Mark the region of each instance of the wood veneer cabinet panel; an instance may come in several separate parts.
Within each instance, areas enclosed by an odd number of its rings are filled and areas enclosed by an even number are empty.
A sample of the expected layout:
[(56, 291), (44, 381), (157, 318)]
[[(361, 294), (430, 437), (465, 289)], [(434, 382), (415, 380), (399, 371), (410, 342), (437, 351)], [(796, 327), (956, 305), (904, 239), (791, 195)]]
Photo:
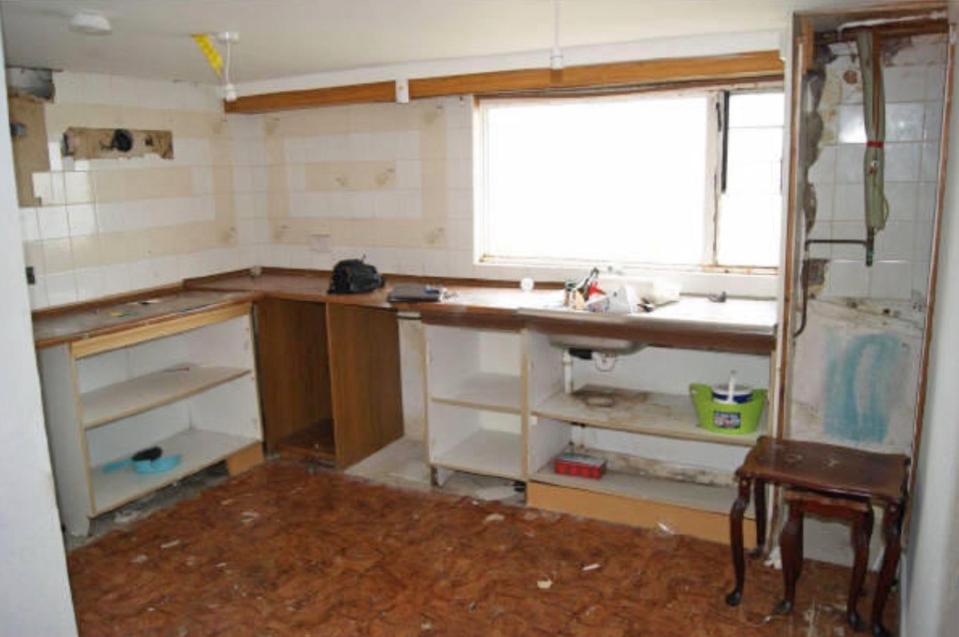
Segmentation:
[(332, 427), (332, 410), (326, 327), (326, 312), (324, 304), (273, 299), (265, 298), (256, 303), (257, 333), (257, 347), (261, 400), (267, 449), (275, 450), (283, 440), (312, 427)]
[(334, 433), (337, 465), (343, 467), (354, 463), (402, 436), (403, 430), (398, 325), (395, 313), (388, 310), (338, 304), (327, 304), (327, 322), (333, 405)]

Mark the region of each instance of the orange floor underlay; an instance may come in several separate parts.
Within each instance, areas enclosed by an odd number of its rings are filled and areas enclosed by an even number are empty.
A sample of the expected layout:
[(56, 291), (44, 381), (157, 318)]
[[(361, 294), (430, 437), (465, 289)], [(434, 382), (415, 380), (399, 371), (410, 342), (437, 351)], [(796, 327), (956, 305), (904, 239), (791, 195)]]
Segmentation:
[[(130, 635), (319, 636), (584, 636), (719, 637), (853, 635), (843, 622), (848, 569), (807, 561), (799, 585), (796, 610), (788, 617), (768, 616), (782, 592), (781, 573), (754, 562), (749, 565), (744, 603), (738, 608), (728, 608), (722, 599), (732, 580), (728, 547), (694, 539), (463, 498), (409, 492), (363, 482), (296, 462), (278, 461), (260, 467), (70, 553), (69, 566), (81, 634), (88, 636)], [(860, 610), (865, 615), (870, 599), (864, 597)]]

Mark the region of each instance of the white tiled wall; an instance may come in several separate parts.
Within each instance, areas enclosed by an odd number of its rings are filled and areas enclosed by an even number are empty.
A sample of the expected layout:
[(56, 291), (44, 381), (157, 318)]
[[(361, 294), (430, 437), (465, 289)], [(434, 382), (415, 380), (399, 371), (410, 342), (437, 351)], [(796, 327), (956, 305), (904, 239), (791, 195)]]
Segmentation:
[[(34, 191), (42, 205), (19, 210), (27, 264), (34, 267), (38, 282), (30, 287), (32, 307), (38, 308), (175, 282), (185, 277), (238, 267), (245, 263), (238, 252), (232, 189), (224, 186), (233, 171), (230, 135), (214, 88), (179, 82), (160, 82), (90, 74), (55, 73), (56, 99), (46, 110), (50, 172), (34, 173)], [(59, 139), (68, 126), (151, 128), (174, 131), (174, 158), (168, 161), (155, 156), (128, 159), (76, 160), (61, 157)]]
[[(875, 266), (866, 268), (862, 246), (813, 246), (812, 256), (831, 259), (822, 296), (906, 300), (925, 296), (931, 249), (932, 220), (934, 211), (945, 70), (946, 48), (944, 36), (922, 36), (884, 61), (883, 72), (886, 100), (885, 180), (890, 212), (886, 227), (876, 237)], [(810, 181), (815, 185), (818, 202), (817, 220), (810, 238), (831, 239), (865, 239), (863, 169), (865, 138), (862, 104), (862, 87), (853, 45), (835, 45), (836, 59), (827, 66), (827, 79), (819, 111), (825, 123), (820, 148), (820, 156), (810, 171)]]

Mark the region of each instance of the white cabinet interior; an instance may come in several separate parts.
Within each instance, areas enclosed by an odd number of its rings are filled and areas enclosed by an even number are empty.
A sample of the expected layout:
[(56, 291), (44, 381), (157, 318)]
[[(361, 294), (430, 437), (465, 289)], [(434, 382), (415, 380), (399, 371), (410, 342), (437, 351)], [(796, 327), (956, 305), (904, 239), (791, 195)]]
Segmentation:
[[(90, 518), (113, 509), (261, 443), (262, 437), (249, 303), (173, 319), (153, 327), (145, 326), (39, 351), (48, 432), (62, 520), (71, 534), (86, 534)], [(161, 447), (165, 456), (181, 455), (179, 465), (160, 473), (137, 473), (130, 467), (116, 469), (110, 465), (152, 445)]]

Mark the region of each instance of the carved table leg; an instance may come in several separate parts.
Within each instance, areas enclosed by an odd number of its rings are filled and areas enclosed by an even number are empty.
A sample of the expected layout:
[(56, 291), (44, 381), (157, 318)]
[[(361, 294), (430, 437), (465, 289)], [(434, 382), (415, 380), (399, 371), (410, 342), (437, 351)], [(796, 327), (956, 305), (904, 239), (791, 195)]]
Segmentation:
[(902, 515), (901, 508), (894, 503), (886, 506), (883, 517), (883, 531), (885, 542), (885, 547), (882, 564), (877, 582), (871, 616), (871, 629), (874, 637), (886, 637), (892, 634), (882, 625), (883, 612), (898, 565), (901, 550), (900, 530)]
[(739, 478), (738, 497), (734, 503), (730, 512), (730, 543), (735, 576), (735, 589), (726, 596), (726, 603), (731, 606), (737, 606), (741, 601), (745, 575), (745, 565), (743, 547), (743, 518), (750, 499), (750, 478)]
[(801, 505), (794, 503), (790, 507), (787, 521), (780, 534), (780, 545), (782, 561), (784, 586), (784, 597), (774, 610), (775, 614), (785, 614), (790, 613), (794, 605), (796, 583), (800, 575), (803, 558), (803, 511)]
[(763, 554), (766, 535), (766, 481), (758, 479), (754, 481), (754, 493), (756, 529), (756, 547), (750, 556), (759, 557)]
[(857, 610), (858, 599), (861, 595), (867, 569), (870, 541), (873, 523), (873, 515), (871, 506), (865, 513), (853, 519), (851, 535), (851, 542), (855, 552), (855, 556), (847, 601), (847, 620), (850, 626), (857, 632), (864, 629), (865, 625)]

